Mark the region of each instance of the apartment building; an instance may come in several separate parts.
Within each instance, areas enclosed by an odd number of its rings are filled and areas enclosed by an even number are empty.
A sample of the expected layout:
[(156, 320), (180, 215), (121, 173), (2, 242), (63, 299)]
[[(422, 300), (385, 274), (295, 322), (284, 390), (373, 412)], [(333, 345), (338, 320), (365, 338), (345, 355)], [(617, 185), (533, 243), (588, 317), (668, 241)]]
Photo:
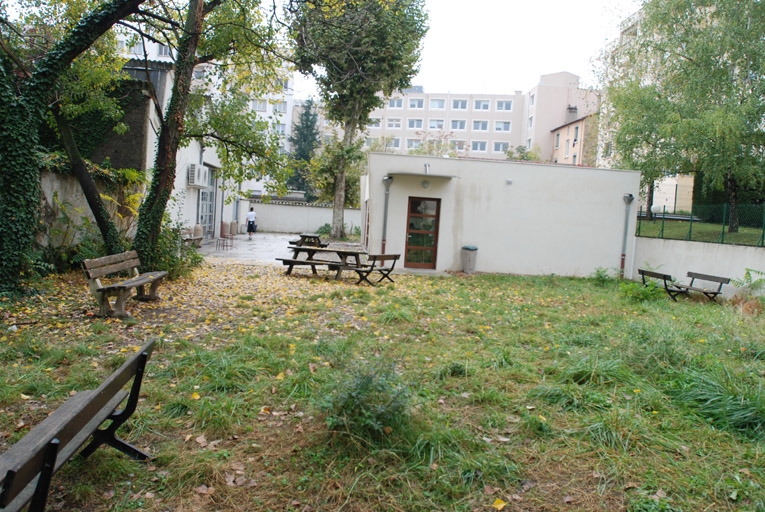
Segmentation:
[(583, 117), (576, 117), (577, 109), (571, 108), (569, 113), (573, 120), (552, 130), (553, 138), (552, 163), (595, 167), (597, 159), (598, 125), (597, 116), (593, 114)]
[[(392, 95), (383, 106), (370, 114), (371, 122), (366, 130), (367, 147), (374, 151), (408, 154), (426, 153), (446, 156), (504, 160), (508, 150), (523, 146), (528, 149), (539, 148), (542, 161), (553, 161), (553, 141), (551, 130), (570, 121), (570, 112), (575, 111), (580, 118), (598, 112), (600, 92), (579, 88), (579, 77), (567, 72), (542, 75), (537, 85), (525, 94), (520, 90), (508, 94), (428, 93), (421, 87), (414, 87)], [(338, 130), (323, 118), (320, 122), (326, 138)]]

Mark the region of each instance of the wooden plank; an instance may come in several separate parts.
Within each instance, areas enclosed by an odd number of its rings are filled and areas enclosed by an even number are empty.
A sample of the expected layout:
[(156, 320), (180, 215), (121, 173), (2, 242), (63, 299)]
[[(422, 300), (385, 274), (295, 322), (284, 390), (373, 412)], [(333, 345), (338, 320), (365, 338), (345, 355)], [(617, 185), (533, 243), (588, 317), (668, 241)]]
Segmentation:
[(138, 255), (136, 251), (128, 251), (122, 253), (91, 259), (87, 259), (83, 261), (83, 267), (86, 269), (98, 268), (111, 265), (125, 260), (134, 259), (138, 259)]
[(91, 269), (86, 269), (86, 276), (90, 279), (94, 279), (124, 271), (129, 271), (140, 267), (140, 260), (138, 258), (126, 260), (125, 261)]
[(711, 275), (692, 272), (688, 272), (686, 276), (693, 279), (697, 279), (706, 281), (715, 282), (722, 284), (730, 284), (730, 278), (723, 277)]

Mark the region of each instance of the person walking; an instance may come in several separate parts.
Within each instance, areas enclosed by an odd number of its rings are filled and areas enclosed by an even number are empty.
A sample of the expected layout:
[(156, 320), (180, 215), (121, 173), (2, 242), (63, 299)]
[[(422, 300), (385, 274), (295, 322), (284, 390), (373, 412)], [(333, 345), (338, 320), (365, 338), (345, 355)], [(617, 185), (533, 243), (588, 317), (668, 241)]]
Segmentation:
[(246, 217), (247, 223), (247, 231), (249, 236), (249, 240), (252, 240), (252, 236), (256, 231), (257, 226), (256, 223), (257, 215), (254, 211), (254, 208), (251, 207), (249, 212), (248, 212)]

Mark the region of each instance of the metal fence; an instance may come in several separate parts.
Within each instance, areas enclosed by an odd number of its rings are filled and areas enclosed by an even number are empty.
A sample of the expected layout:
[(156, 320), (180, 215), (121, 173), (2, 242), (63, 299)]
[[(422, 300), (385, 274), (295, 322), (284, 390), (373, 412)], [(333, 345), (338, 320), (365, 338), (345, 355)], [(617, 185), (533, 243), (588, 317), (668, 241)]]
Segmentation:
[[(654, 212), (651, 221), (647, 212), (641, 207), (638, 217), (637, 236), (670, 239), (765, 247), (765, 204), (740, 204), (734, 211), (728, 203), (719, 205), (694, 205), (691, 212), (683, 212), (671, 213), (666, 211), (666, 206), (662, 211)], [(731, 233), (731, 226), (738, 227)]]

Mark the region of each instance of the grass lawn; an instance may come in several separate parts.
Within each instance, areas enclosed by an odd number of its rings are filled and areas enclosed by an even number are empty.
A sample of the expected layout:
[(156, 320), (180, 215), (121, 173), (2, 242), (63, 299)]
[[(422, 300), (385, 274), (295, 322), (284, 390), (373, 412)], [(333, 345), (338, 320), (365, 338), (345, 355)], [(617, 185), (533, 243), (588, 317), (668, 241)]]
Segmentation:
[(433, 511), (437, 510), (574, 511), (636, 511), (765, 510), (765, 316), (758, 305), (713, 304), (693, 299), (672, 303), (663, 292), (649, 297), (640, 287), (623, 287), (614, 279), (483, 275), (439, 277), (397, 276), (395, 285), (374, 288), (310, 277), (309, 270), (285, 277), (281, 268), (220, 261), (197, 269), (192, 277), (160, 286), (160, 303), (130, 303), (133, 320), (98, 319), (82, 273), (53, 277), (22, 302), (0, 301), (3, 324), (0, 333), (0, 452), (5, 450), (76, 390), (92, 389), (147, 339), (159, 340), (144, 383), (144, 398), (121, 435), (156, 456), (149, 464), (132, 461), (111, 448), (101, 448), (85, 463), (71, 461), (54, 479), (49, 505), (66, 511)]
[(640, 223), (639, 236), (680, 240), (689, 240), (703, 242), (734, 244), (741, 245), (762, 246), (763, 234), (763, 228), (740, 227), (738, 233), (730, 233), (720, 224), (714, 224), (681, 220), (664, 220), (662, 236), (662, 220), (660, 216), (652, 221), (642, 220)]

